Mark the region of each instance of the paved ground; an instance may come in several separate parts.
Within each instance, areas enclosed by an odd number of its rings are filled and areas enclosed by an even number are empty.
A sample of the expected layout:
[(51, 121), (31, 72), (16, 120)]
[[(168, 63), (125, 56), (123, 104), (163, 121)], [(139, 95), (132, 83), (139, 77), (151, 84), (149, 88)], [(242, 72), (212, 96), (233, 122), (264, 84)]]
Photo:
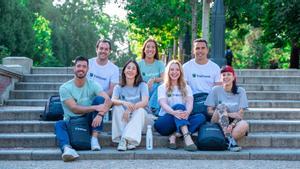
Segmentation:
[(262, 161), (264, 160), (256, 161), (249, 161), (239, 160), (235, 161), (229, 160), (216, 160), (218, 161), (210, 160), (132, 160), (128, 161), (124, 160), (99, 160), (95, 161), (83, 160), (79, 160), (74, 162), (69, 163), (65, 163), (61, 161), (0, 161), (0, 169), (63, 169), (99, 169), (103, 168), (108, 169), (115, 169), (119, 168), (126, 169), (158, 169), (156, 168), (165, 169), (169, 168), (172, 169), (222, 169), (286, 169), (300, 169), (300, 161)]

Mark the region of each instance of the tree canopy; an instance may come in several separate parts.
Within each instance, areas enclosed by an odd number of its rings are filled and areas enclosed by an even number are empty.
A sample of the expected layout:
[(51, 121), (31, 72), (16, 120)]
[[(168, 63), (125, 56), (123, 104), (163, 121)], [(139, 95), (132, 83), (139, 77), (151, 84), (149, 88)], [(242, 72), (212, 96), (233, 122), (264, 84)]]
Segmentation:
[[(70, 66), (74, 58), (79, 55), (90, 57), (95, 56), (95, 43), (100, 38), (110, 39), (112, 43), (112, 50), (111, 59), (120, 66), (130, 58), (140, 57), (143, 42), (150, 36), (158, 41), (160, 54), (185, 61), (191, 58), (191, 42), (193, 38), (201, 37), (202, 1), (192, 0), (120, 0), (113, 0), (117, 3), (123, 3), (128, 14), (126, 20), (121, 20), (104, 13), (103, 8), (109, 0), (66, 0), (61, 3), (53, 4), (53, 0), (12, 0), (8, 1), (0, 1), (0, 59), (6, 56), (26, 56), (32, 58), (35, 66)], [(224, 0), (226, 20), (226, 30), (225, 39), (226, 45), (230, 46), (234, 55), (233, 66), (237, 68), (268, 68), (277, 63), (279, 68), (299, 68), (300, 38), (300, 5), (298, 0), (242, 0), (238, 1), (232, 0)], [(209, 1), (212, 6), (214, 1)]]

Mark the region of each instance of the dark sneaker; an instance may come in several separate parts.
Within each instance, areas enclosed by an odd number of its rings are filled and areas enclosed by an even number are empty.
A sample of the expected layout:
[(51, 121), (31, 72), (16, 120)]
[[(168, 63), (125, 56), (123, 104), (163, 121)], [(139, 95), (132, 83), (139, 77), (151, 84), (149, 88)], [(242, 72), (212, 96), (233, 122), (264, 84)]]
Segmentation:
[(231, 135), (229, 138), (228, 136), (228, 150), (233, 152), (237, 152), (241, 150), (242, 148), (239, 146), (238, 145), (234, 139), (233, 137), (232, 139)]

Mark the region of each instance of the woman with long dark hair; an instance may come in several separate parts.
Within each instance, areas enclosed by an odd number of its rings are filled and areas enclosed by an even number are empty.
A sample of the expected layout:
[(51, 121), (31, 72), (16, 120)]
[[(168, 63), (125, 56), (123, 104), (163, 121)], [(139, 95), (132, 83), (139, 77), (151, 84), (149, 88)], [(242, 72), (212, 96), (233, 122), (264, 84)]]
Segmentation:
[(134, 149), (140, 144), (141, 140), (142, 131), (145, 122), (145, 118), (147, 113), (145, 109), (148, 103), (148, 88), (146, 83), (142, 79), (139, 67), (136, 61), (130, 60), (125, 64), (122, 70), (122, 74), (121, 81), (120, 85), (115, 85), (112, 96), (113, 108), (112, 115), (113, 113), (112, 124), (112, 141), (119, 143), (117, 149), (120, 151), (124, 151), (130, 149)]

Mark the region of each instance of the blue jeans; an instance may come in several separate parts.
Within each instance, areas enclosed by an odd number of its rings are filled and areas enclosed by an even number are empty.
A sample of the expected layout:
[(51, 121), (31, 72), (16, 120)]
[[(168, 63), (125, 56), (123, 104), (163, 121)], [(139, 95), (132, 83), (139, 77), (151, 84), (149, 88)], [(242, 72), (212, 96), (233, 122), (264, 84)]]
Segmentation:
[[(174, 116), (170, 114), (167, 113), (163, 116), (161, 116), (155, 121), (154, 126), (157, 132), (164, 136), (168, 136), (175, 132), (180, 132), (180, 127), (185, 125), (189, 126), (188, 127), (189, 132), (192, 133), (196, 132), (200, 127), (200, 126), (206, 122), (206, 119), (204, 115), (202, 114), (200, 114), (190, 115), (187, 120), (185, 119), (179, 119)], [(180, 104), (177, 104), (171, 107), (174, 110), (186, 110), (186, 108), (184, 105)]]
[(158, 115), (158, 114), (160, 107), (159, 103), (158, 102), (158, 94), (157, 92), (159, 91), (157, 91), (160, 84), (158, 83), (153, 83), (153, 85), (151, 89), (149, 91), (149, 107), (154, 109), (157, 111), (153, 113), (156, 115)]
[[(65, 146), (69, 146), (71, 147), (68, 133), (67, 128), (68, 120), (60, 120), (55, 123), (55, 130), (56, 138), (59, 144), (59, 147), (63, 153), (63, 149)], [(98, 112), (96, 111), (92, 112), (91, 112), (84, 115), (88, 120), (89, 124), (92, 124), (93, 119), (97, 116)], [(93, 101), (92, 105), (99, 105), (104, 103), (105, 101), (105, 99), (104, 98), (100, 96), (96, 96)], [(103, 125), (103, 118), (100, 126), (94, 127), (90, 126), (91, 130), (91, 131), (95, 131), (99, 132), (102, 131)]]

